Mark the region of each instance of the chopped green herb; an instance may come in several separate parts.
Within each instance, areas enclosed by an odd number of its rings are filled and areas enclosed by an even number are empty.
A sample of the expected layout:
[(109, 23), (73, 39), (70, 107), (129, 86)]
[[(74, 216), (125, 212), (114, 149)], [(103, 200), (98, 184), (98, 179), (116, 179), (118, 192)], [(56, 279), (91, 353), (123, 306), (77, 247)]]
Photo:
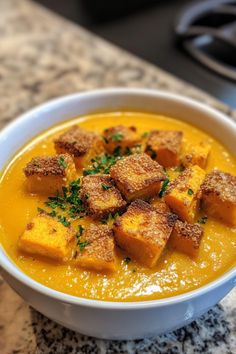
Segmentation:
[(83, 252), (86, 246), (90, 244), (90, 242), (88, 241), (84, 241), (82, 242), (78, 242), (78, 247), (79, 245), (80, 252)]
[(105, 142), (107, 145), (109, 141), (108, 140), (106, 137), (103, 137), (104, 142)]
[(170, 179), (168, 178), (166, 178), (162, 184), (162, 185), (161, 189), (159, 193), (159, 197), (162, 198), (166, 192), (168, 186), (170, 182)]
[(92, 165), (90, 169), (86, 169), (83, 171), (83, 175), (85, 176), (87, 175), (91, 175), (99, 173), (105, 174), (109, 174), (109, 173), (111, 166), (115, 164), (116, 162), (120, 157), (120, 155), (113, 155), (103, 154), (105, 155), (100, 155), (96, 157), (91, 160)]
[(149, 146), (147, 146), (147, 150), (146, 150), (152, 159), (156, 159), (157, 155), (157, 153)]
[(197, 222), (200, 224), (206, 224), (206, 223), (208, 219), (208, 217), (206, 216), (204, 216), (200, 218)]
[(52, 217), (55, 217), (57, 214), (55, 210), (52, 211), (47, 214)]
[(113, 186), (109, 186), (102, 183), (101, 185), (103, 190), (106, 190), (104, 191), (111, 189), (112, 187)]
[(82, 236), (83, 233), (85, 229), (84, 228), (82, 225), (78, 225), (78, 233), (77, 234), (79, 237)]
[(181, 165), (177, 166), (174, 170), (176, 172), (183, 172), (184, 171), (184, 167)]
[(119, 133), (115, 133), (111, 135), (111, 140), (117, 142), (123, 141), (121, 140), (124, 138), (123, 134), (122, 134), (118, 132)]
[(45, 210), (39, 207), (37, 209), (40, 214), (45, 213)]
[(89, 199), (90, 198), (90, 194), (88, 193), (86, 193), (85, 196), (86, 199)]
[(130, 257), (126, 257), (124, 260), (125, 264), (129, 264), (131, 262), (131, 258)]
[(67, 168), (67, 164), (63, 156), (60, 156), (58, 160), (59, 165), (65, 169)]
[(121, 148), (122, 147), (118, 146), (114, 149), (113, 154), (116, 158), (117, 157), (121, 156), (121, 151), (122, 153)]
[(138, 269), (134, 268), (132, 269), (132, 273), (134, 273), (138, 271), (136, 270)]
[(187, 193), (189, 194), (187, 195), (193, 195), (194, 192), (193, 191), (191, 188), (189, 188)]
[(147, 138), (148, 137), (150, 133), (148, 132), (144, 132), (141, 137), (143, 138)]
[(61, 222), (65, 227), (69, 227), (70, 226), (70, 222), (67, 220), (65, 216), (59, 215), (57, 218), (59, 222)]
[(117, 212), (113, 217), (112, 213), (109, 213), (107, 217), (101, 220), (102, 225), (103, 224), (107, 224), (112, 221), (115, 220), (115, 215), (117, 218), (117, 213), (119, 215)]

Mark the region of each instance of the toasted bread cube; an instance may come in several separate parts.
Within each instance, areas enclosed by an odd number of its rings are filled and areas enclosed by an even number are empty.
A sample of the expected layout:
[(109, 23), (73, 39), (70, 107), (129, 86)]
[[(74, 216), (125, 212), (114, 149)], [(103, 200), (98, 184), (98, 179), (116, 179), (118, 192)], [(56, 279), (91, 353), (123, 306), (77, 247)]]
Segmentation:
[(199, 192), (200, 188), (205, 176), (205, 171), (198, 166), (192, 166), (184, 171), (181, 175), (170, 183), (169, 187), (165, 195), (165, 200), (170, 209), (177, 214), (182, 221), (186, 221), (191, 223), (194, 221), (199, 204)]
[(195, 223), (196, 224), (191, 224), (177, 220), (174, 226), (169, 242), (171, 246), (175, 249), (180, 252), (182, 252), (192, 257), (194, 257), (198, 254), (202, 237), (203, 235), (203, 229), (199, 224)]
[(122, 197), (120, 192), (115, 186), (114, 180), (108, 175), (96, 174), (98, 175), (90, 175), (83, 177), (81, 195), (85, 202), (87, 203), (89, 211), (92, 216), (96, 218), (101, 218), (106, 216), (110, 213), (113, 214), (120, 211), (125, 208), (126, 202)]
[(155, 197), (150, 200), (150, 204), (154, 207), (157, 212), (162, 213), (169, 213), (170, 211), (169, 207), (168, 206), (163, 199), (157, 198), (159, 197)]
[(145, 266), (152, 267), (156, 264), (170, 236), (174, 223), (176, 219), (175, 215), (168, 213), (167, 214), (159, 213), (149, 204), (141, 200), (133, 201), (125, 213), (115, 221), (114, 226), (115, 239), (118, 245), (129, 255)]
[(47, 257), (56, 260), (61, 261), (65, 261), (71, 258), (73, 251), (75, 247), (75, 233), (72, 228), (68, 228), (63, 225), (59, 222), (53, 218), (45, 214), (41, 214), (35, 217), (27, 226), (25, 231), (19, 239), (18, 244), (21, 250), (33, 255), (39, 255)]
[(85, 244), (85, 247), (78, 247), (76, 259), (75, 261), (78, 266), (89, 269), (99, 271), (113, 272), (116, 268), (113, 233), (111, 229), (106, 225), (97, 225), (91, 224), (85, 231), (81, 238), (81, 244)]
[(226, 173), (219, 170), (214, 170), (209, 174), (207, 175), (201, 188), (202, 195), (201, 204), (202, 208), (207, 215), (212, 216), (218, 219), (223, 221), (229, 225), (236, 226), (236, 176), (231, 175), (230, 173)]
[(166, 177), (163, 169), (157, 162), (152, 160), (147, 154), (143, 153), (141, 154), (134, 154), (117, 161), (115, 165), (111, 167), (110, 172), (111, 176), (115, 181), (118, 188), (128, 201), (130, 201), (138, 198), (142, 199), (151, 197), (159, 192), (161, 183)]
[(74, 163), (72, 158), (67, 154), (59, 154), (61, 155), (49, 156), (41, 156), (33, 158), (26, 166), (24, 169), (24, 172), (27, 179), (27, 188), (30, 193), (48, 194), (46, 195), (55, 194), (61, 191), (63, 187), (76, 178), (76, 171)]
[(93, 132), (88, 131), (79, 127), (75, 125), (68, 130), (57, 138), (54, 142), (57, 153), (67, 153), (73, 156), (74, 161), (77, 168), (82, 168), (86, 166), (94, 156), (101, 154), (104, 150), (103, 142), (101, 137), (97, 134)]
[(115, 149), (119, 147), (123, 150), (132, 147), (136, 145), (140, 142), (140, 138), (138, 134), (137, 135), (136, 127), (132, 126), (131, 127), (127, 127), (122, 125), (118, 125), (104, 130), (103, 136), (105, 144), (105, 148), (109, 153), (113, 153)]
[(182, 143), (183, 133), (180, 131), (155, 130), (151, 132), (149, 137), (147, 141), (146, 152), (161, 165), (165, 167), (171, 167), (179, 165), (179, 156), (181, 148)]
[(186, 144), (183, 149), (182, 155), (181, 162), (184, 167), (188, 167), (192, 165), (197, 165), (202, 168), (206, 168), (208, 158), (211, 148), (211, 144), (206, 141), (203, 141), (196, 145)]

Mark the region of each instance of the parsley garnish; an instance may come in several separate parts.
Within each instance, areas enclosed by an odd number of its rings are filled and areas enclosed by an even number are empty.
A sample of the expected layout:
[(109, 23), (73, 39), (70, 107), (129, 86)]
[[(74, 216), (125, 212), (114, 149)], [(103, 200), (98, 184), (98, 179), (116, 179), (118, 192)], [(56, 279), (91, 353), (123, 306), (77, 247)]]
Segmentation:
[(106, 190), (104, 191), (111, 189), (112, 187), (113, 186), (109, 186), (102, 183), (101, 185), (103, 190)]
[(65, 169), (67, 168), (67, 164), (64, 157), (62, 156), (60, 156), (58, 160), (59, 165)]
[(125, 264), (129, 264), (131, 262), (131, 258), (129, 257), (128, 257), (124, 258), (124, 260)]
[(156, 159), (157, 155), (157, 153), (150, 147), (152, 146), (147, 146), (147, 149), (146, 150), (148, 154), (149, 154), (152, 159)]
[(111, 166), (113, 166), (120, 157), (120, 155), (113, 155), (103, 154), (105, 155), (100, 155), (96, 157), (91, 160), (92, 165), (91, 168), (83, 170), (83, 176), (96, 174), (100, 173), (105, 174), (109, 174), (109, 173)]
[(71, 223), (67, 220), (65, 216), (59, 215), (57, 218), (59, 222), (61, 222), (65, 227), (69, 227)]
[(78, 245), (81, 253), (82, 252), (83, 252), (86, 246), (90, 244), (90, 242), (86, 241), (80, 242), (79, 240)]
[(194, 192), (193, 191), (191, 188), (189, 188), (187, 193), (189, 194), (187, 195), (193, 195)]
[(179, 166), (178, 166), (173, 170), (176, 172), (183, 172), (184, 171), (184, 167), (181, 165)]
[(166, 178), (162, 184), (162, 185), (161, 189), (159, 193), (159, 197), (162, 198), (166, 192), (168, 186), (170, 182), (170, 179), (168, 178)]
[(77, 239), (77, 245), (79, 246), (80, 252), (84, 251), (85, 247), (89, 244), (91, 243), (88, 241), (81, 241), (81, 237), (84, 232), (85, 229), (84, 228), (82, 225), (78, 225), (78, 231), (76, 235)]
[(118, 132), (119, 133), (115, 133), (111, 135), (111, 140), (117, 142), (123, 141), (121, 140), (124, 138), (123, 134), (122, 134)]
[(78, 230), (77, 237), (81, 237), (85, 229), (84, 228), (82, 225), (78, 225)]
[(208, 217), (206, 216), (204, 216), (200, 218), (197, 222), (200, 224), (206, 224), (206, 223), (208, 219)]
[(147, 138), (148, 137), (150, 133), (148, 132), (144, 132), (141, 137), (143, 138)]

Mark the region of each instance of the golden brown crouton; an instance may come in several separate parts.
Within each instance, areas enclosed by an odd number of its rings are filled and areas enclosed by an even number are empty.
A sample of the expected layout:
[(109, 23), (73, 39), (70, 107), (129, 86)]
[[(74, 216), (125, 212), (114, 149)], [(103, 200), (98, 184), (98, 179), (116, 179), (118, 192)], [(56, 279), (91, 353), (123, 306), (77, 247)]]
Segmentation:
[(173, 248), (174, 248), (178, 251), (185, 253), (190, 256), (194, 256), (193, 257), (197, 255), (199, 250), (200, 244), (203, 234), (203, 228), (198, 224), (191, 224), (177, 220), (174, 226), (169, 242)]
[(191, 223), (194, 221), (198, 207), (199, 203), (199, 193), (200, 187), (203, 181), (205, 176), (205, 172), (198, 166), (192, 166), (184, 171), (180, 176), (171, 182), (165, 196), (165, 201), (172, 211), (176, 213), (182, 221), (187, 221)]
[(24, 172), (27, 179), (27, 188), (31, 193), (54, 194), (61, 191), (63, 186), (65, 186), (74, 179), (76, 179), (76, 171), (74, 163), (72, 158), (67, 154), (59, 154), (61, 155), (49, 156), (41, 156), (33, 158), (26, 166), (24, 169)]
[(176, 219), (175, 215), (168, 213), (167, 214), (159, 213), (149, 204), (141, 200), (133, 201), (125, 213), (115, 221), (114, 226), (115, 239), (118, 245), (128, 253), (132, 257), (144, 265), (152, 268), (156, 263), (162, 252), (167, 242), (172, 230), (174, 223)]
[(104, 130), (103, 136), (105, 144), (105, 148), (109, 153), (113, 153), (115, 149), (119, 147), (123, 150), (132, 147), (136, 145), (140, 142), (140, 138), (136, 131), (136, 127), (130, 126), (132, 127), (127, 127), (122, 125), (118, 125)]
[(175, 166), (179, 164), (179, 155), (182, 143), (183, 133), (180, 131), (171, 131), (159, 130), (155, 130), (151, 132), (147, 142), (146, 151), (149, 155), (164, 167), (170, 167)]
[(183, 166), (188, 167), (192, 165), (197, 165), (202, 168), (204, 169), (206, 167), (209, 154), (211, 149), (211, 145), (207, 142), (203, 141), (198, 144), (194, 145), (189, 144), (185, 144), (182, 154), (181, 162)]
[(130, 201), (139, 198), (143, 199), (154, 195), (159, 192), (161, 183), (166, 177), (164, 173), (163, 169), (158, 163), (154, 161), (147, 155), (145, 153), (141, 154), (134, 154), (117, 161), (115, 165), (111, 167), (110, 172), (111, 176), (115, 181), (118, 188), (128, 201)]
[(88, 131), (77, 126), (73, 126), (67, 131), (61, 135), (54, 141), (56, 150), (59, 153), (67, 153), (73, 156), (75, 164), (77, 168), (81, 168), (85, 166), (90, 162), (91, 158), (102, 153), (104, 150), (103, 142), (100, 136), (93, 132)]
[(236, 226), (236, 177), (228, 173), (223, 172), (218, 170), (214, 170), (209, 174), (207, 175), (201, 188), (202, 194), (202, 199), (201, 203), (202, 207), (206, 214), (212, 216), (221, 220), (229, 224), (229, 225)]
[(81, 238), (79, 245), (83, 245), (83, 247), (78, 247), (76, 259), (76, 264), (81, 267), (90, 269), (98, 271), (115, 271), (116, 266), (115, 263), (114, 242), (113, 233), (111, 229), (106, 225), (98, 225), (90, 224), (88, 228), (84, 232)]
[(98, 174), (96, 175), (90, 175), (83, 177), (81, 195), (87, 204), (91, 215), (96, 218), (101, 218), (106, 216), (110, 213), (115, 213), (120, 211), (125, 208), (126, 203), (123, 199), (121, 195), (119, 190), (115, 187), (113, 179), (107, 175)]
[(72, 252), (75, 247), (75, 232), (70, 228), (65, 227), (61, 223), (49, 216), (45, 214), (41, 214), (35, 217), (27, 226), (25, 231), (18, 241), (18, 245), (20, 249), (30, 254), (43, 256), (60, 261), (64, 261), (70, 259), (72, 255)]
[(168, 206), (163, 199), (157, 198), (159, 197), (155, 197), (150, 200), (150, 204), (154, 207), (157, 212), (162, 213), (166, 213), (170, 212), (170, 210)]

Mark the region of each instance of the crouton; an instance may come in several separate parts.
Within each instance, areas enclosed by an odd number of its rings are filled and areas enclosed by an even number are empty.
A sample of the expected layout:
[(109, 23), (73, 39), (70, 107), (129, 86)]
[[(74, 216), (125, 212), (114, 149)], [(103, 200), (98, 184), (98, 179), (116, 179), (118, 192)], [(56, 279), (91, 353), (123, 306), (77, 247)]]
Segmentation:
[(131, 127), (127, 127), (122, 125), (118, 125), (104, 130), (103, 136), (105, 144), (105, 148), (109, 153), (113, 153), (115, 149), (119, 147), (123, 150), (133, 147), (139, 143), (140, 142), (140, 138), (136, 131), (136, 127), (132, 126)]
[(184, 167), (188, 167), (192, 165), (197, 165), (202, 168), (206, 168), (208, 158), (211, 148), (211, 144), (206, 141), (199, 142), (201, 143), (195, 145), (187, 144), (184, 146), (181, 159), (181, 162)]
[(59, 222), (53, 218), (45, 214), (40, 214), (33, 219), (27, 226), (25, 231), (19, 239), (18, 244), (19, 248), (24, 251), (30, 254), (35, 255), (39, 255), (43, 256), (59, 261), (65, 261), (71, 258), (73, 251), (75, 247), (75, 233), (72, 228), (66, 227)]
[(53, 194), (60, 193), (63, 187), (76, 178), (76, 171), (74, 163), (72, 158), (67, 154), (59, 154), (61, 155), (49, 156), (39, 156), (34, 158), (28, 163), (24, 169), (24, 173), (26, 177), (27, 187), (28, 191), (31, 193), (47, 194), (48, 195)]
[(165, 167), (171, 167), (179, 165), (179, 156), (181, 148), (183, 135), (182, 131), (171, 131), (159, 130), (155, 130), (151, 132), (147, 141), (146, 152), (148, 154), (160, 164)]
[(168, 206), (163, 199), (157, 198), (159, 197), (155, 197), (150, 200), (150, 204), (154, 207), (157, 212), (162, 213), (166, 213), (170, 212), (170, 210)]
[(212, 216), (223, 221), (229, 225), (236, 226), (236, 177), (228, 173), (223, 172), (215, 169), (211, 173), (207, 175), (201, 188), (202, 195), (201, 204), (202, 208), (207, 215)]
[(180, 252), (182, 252), (192, 257), (198, 256), (197, 255), (199, 251), (200, 245), (200, 244), (203, 234), (203, 228), (198, 224), (191, 224), (177, 220), (175, 224), (172, 232), (170, 237), (169, 244), (175, 249)]
[(184, 171), (181, 175), (170, 183), (165, 195), (165, 200), (170, 209), (177, 214), (182, 221), (186, 221), (191, 223), (194, 221), (199, 204), (199, 193), (200, 187), (203, 181), (205, 176), (205, 172), (198, 166), (192, 166)]
[(73, 126), (67, 131), (58, 137), (54, 142), (56, 151), (59, 153), (67, 153), (73, 156), (75, 164), (77, 168), (82, 168), (86, 166), (94, 156), (101, 154), (104, 150), (103, 142), (101, 137), (97, 134), (93, 132), (88, 131), (77, 126)]
[(83, 177), (82, 183), (81, 196), (88, 206), (89, 212), (93, 217), (98, 218), (106, 217), (109, 213), (113, 214), (120, 211), (125, 208), (126, 202), (122, 197), (120, 192), (115, 186), (113, 179), (107, 175), (98, 174), (96, 175), (90, 175)]
[(140, 154), (134, 154), (117, 161), (115, 165), (111, 167), (110, 172), (111, 176), (115, 181), (118, 188), (128, 201), (130, 201), (138, 198), (142, 199), (150, 197), (158, 193), (160, 189), (161, 181), (163, 181), (166, 177), (163, 169), (157, 162), (152, 160), (149, 156), (144, 153)]
[(167, 242), (172, 230), (174, 223), (176, 219), (175, 215), (168, 213), (165, 214), (157, 213), (154, 207), (142, 200), (133, 201), (125, 213), (115, 221), (113, 228), (116, 242), (120, 247), (126, 251), (126, 253), (142, 264), (151, 268), (156, 264)]
[[(88, 228), (84, 232), (81, 238), (78, 249), (77, 254), (75, 261), (78, 266), (89, 269), (99, 271), (107, 271), (111, 272), (115, 271), (116, 267), (114, 247), (114, 242), (113, 233), (111, 229), (106, 225), (98, 225), (90, 224)], [(83, 247), (79, 246), (83, 244)]]

